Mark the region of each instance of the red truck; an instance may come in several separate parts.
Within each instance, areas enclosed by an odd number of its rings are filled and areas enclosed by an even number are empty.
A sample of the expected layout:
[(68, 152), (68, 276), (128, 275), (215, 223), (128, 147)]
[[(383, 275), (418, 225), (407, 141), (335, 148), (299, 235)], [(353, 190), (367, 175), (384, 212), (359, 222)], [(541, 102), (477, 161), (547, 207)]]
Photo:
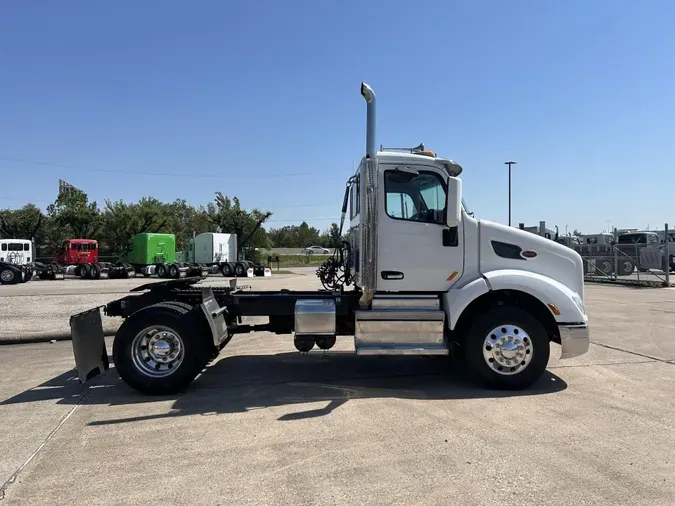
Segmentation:
[(99, 262), (99, 249), (97, 240), (87, 239), (68, 239), (63, 241), (62, 245), (54, 257), (54, 262), (49, 264), (36, 263), (35, 268), (37, 276), (41, 279), (52, 279), (61, 278), (66, 274), (77, 276), (86, 279), (98, 279), (102, 277), (110, 277), (123, 278), (136, 276), (133, 267), (126, 264), (115, 265), (105, 262)]

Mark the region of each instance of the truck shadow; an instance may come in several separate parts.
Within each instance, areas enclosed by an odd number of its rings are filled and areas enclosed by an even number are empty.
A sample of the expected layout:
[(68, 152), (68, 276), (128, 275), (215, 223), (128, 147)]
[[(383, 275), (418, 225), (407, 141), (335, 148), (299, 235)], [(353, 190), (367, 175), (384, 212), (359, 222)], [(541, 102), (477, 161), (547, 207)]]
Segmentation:
[(362, 399), (452, 400), (542, 395), (559, 392), (567, 388), (565, 381), (548, 371), (529, 389), (518, 391), (491, 390), (478, 387), (471, 383), (458, 362), (447, 357), (357, 357), (353, 353), (331, 352), (325, 355), (318, 353), (302, 354), (291, 352), (271, 355), (236, 355), (223, 357), (205, 370), (185, 392), (169, 396), (147, 396), (133, 390), (121, 381), (114, 369), (95, 379), (91, 386), (79, 385), (74, 371), (68, 371), (42, 384), (3, 401), (0, 405), (56, 400), (58, 404), (125, 406), (145, 404), (148, 408), (141, 411), (156, 411), (152, 403), (172, 401), (171, 409), (160, 413), (91, 421), (88, 425), (105, 425), (180, 416), (238, 413), (273, 407), (298, 406), (298, 411), (281, 415), (278, 421), (289, 421), (324, 416), (351, 400)]

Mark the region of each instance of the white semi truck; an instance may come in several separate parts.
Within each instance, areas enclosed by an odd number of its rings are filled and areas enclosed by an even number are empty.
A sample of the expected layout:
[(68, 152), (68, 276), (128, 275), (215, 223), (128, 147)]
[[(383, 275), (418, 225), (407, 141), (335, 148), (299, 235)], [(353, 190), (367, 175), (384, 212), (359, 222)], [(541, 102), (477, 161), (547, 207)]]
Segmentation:
[(20, 283), (29, 281), (32, 277), (33, 271), (32, 265), (34, 261), (32, 241), (24, 239), (0, 239), (0, 284), (5, 285)]
[(271, 276), (271, 270), (265, 265), (238, 259), (237, 249), (237, 234), (205, 232), (197, 235), (189, 241), (187, 254), (188, 262), (209, 267), (213, 273), (221, 272), (224, 277), (264, 276)]
[[(197, 279), (174, 280), (145, 285), (134, 290), (140, 292), (106, 304), (105, 314), (126, 318), (113, 339), (113, 359), (120, 377), (135, 389), (152, 394), (173, 393), (186, 387), (236, 334), (260, 331), (291, 335), (298, 351), (329, 350), (340, 336), (352, 336), (356, 355), (460, 355), (476, 379), (491, 388), (522, 389), (536, 382), (548, 365), (551, 341), (561, 345), (563, 359), (585, 354), (589, 346), (589, 326), (585, 308), (582, 259), (575, 251), (545, 238), (497, 223), (474, 219), (462, 205), (461, 166), (420, 147), (403, 150), (376, 149), (375, 93), (363, 82), (360, 90), (367, 103), (366, 155), (347, 184), (342, 211), (343, 224), (351, 196), (349, 240), (317, 272), (326, 290), (308, 291), (248, 291), (237, 289), (234, 279), (228, 287), (199, 287)], [(76, 366), (82, 382), (109, 368), (99, 308), (70, 317)], [(266, 316), (267, 323), (252, 325), (242, 323), (247, 316)]]

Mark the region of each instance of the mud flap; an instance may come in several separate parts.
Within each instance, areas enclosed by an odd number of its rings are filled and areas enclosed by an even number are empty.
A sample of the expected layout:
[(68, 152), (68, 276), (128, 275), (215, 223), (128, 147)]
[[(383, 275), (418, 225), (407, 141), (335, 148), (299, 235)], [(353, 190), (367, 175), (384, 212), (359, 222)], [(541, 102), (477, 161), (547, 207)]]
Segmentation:
[(70, 320), (72, 343), (76, 367), (80, 382), (84, 383), (109, 369), (109, 362), (104, 337), (100, 307), (71, 316)]

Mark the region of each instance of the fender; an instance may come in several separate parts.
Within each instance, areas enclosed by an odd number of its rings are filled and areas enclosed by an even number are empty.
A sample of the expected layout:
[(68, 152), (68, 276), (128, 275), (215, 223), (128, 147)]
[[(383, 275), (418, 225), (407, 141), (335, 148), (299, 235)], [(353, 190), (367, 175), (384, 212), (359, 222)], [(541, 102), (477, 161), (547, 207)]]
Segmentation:
[(450, 330), (454, 329), (462, 313), (468, 305), (482, 295), (490, 291), (489, 285), (483, 277), (472, 281), (460, 288), (452, 288), (443, 295), (443, 305), (447, 310), (447, 315), (448, 319), (447, 323)]
[(576, 293), (566, 286), (551, 278), (537, 273), (512, 269), (504, 269), (487, 272), (483, 275), (490, 289), (495, 291), (507, 289), (525, 292), (535, 297), (546, 305), (554, 304), (560, 313), (556, 315), (552, 312), (554, 318), (558, 324), (569, 323), (580, 323), (589, 321), (584, 310), (577, 305), (576, 299), (581, 303), (581, 295)]

